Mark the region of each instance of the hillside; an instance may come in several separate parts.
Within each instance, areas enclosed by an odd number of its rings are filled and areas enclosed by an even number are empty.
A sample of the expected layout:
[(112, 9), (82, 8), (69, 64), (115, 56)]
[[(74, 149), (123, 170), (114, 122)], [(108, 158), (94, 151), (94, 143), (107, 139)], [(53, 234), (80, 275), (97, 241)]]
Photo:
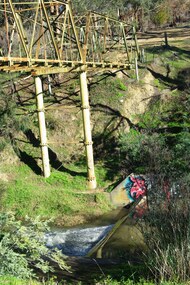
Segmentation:
[[(52, 175), (45, 180), (41, 175), (41, 158), (37, 116), (35, 109), (34, 85), (32, 77), (25, 74), (1, 74), (1, 84), (3, 88), (1, 92), (1, 148), (0, 159), (1, 210), (13, 210), (21, 217), (27, 214), (34, 216), (41, 215), (45, 218), (55, 217), (57, 224), (74, 224), (83, 223), (111, 209), (107, 196), (100, 192), (112, 189), (115, 183), (131, 172), (141, 173), (154, 172), (158, 170), (155, 166), (149, 164), (146, 158), (147, 150), (150, 154), (156, 146), (150, 144), (148, 151), (143, 145), (147, 146), (147, 141), (154, 141), (154, 137), (164, 133), (166, 147), (173, 146), (181, 133), (188, 132), (189, 126), (188, 104), (189, 70), (189, 37), (181, 41), (169, 42), (170, 46), (158, 45), (153, 46), (140, 43), (145, 49), (145, 63), (139, 63), (139, 71), (140, 81), (136, 82), (134, 70), (128, 71), (88, 73), (88, 85), (90, 94), (91, 118), (98, 191), (90, 195), (86, 194), (86, 174), (85, 155), (83, 143), (83, 135), (80, 97), (78, 76), (69, 74), (57, 75), (51, 78), (51, 91), (48, 87), (48, 78), (44, 77), (43, 81), (44, 87), (46, 119), (50, 160)], [(68, 216), (73, 215), (72, 221)], [(186, 29), (183, 30), (186, 35)]]

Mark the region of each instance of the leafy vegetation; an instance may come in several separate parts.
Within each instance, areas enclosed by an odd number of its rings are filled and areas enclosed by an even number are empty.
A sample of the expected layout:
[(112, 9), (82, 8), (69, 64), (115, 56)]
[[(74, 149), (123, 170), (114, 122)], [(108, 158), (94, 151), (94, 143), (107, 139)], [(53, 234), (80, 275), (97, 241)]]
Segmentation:
[[(163, 281), (166, 280), (173, 280), (177, 282), (180, 282), (189, 280), (190, 274), (189, 259), (190, 261), (189, 239), (190, 231), (189, 200), (189, 190), (184, 190), (182, 198), (179, 193), (175, 193), (176, 197), (172, 197), (169, 201), (165, 197), (165, 202), (160, 203), (161, 211), (158, 211), (158, 201), (159, 199), (157, 194), (157, 199), (153, 199), (154, 203), (157, 203), (157, 206), (153, 206), (152, 199), (150, 203), (150, 212), (145, 218), (146, 229), (144, 229), (144, 234), (149, 250), (147, 256), (147, 263), (156, 279)], [(184, 184), (182, 185), (177, 185), (178, 190), (185, 186)]]
[[(27, 281), (27, 284), (30, 285), (61, 285), (65, 284), (70, 285), (75, 284), (77, 283), (71, 283), (67, 281), (64, 283), (63, 284), (64, 281), (60, 283), (57, 283), (57, 281), (52, 280), (45, 282), (42, 283), (37, 281), (31, 280), (20, 280), (16, 278), (6, 276), (4, 277), (0, 277), (0, 281), (2, 285), (25, 285)], [(106, 277), (108, 278), (104, 278), (99, 281), (94, 281), (93, 285), (153, 285), (156, 283), (154, 282), (143, 280), (143, 279), (138, 282), (133, 281), (135, 280), (130, 279), (126, 280), (123, 278), (122, 280), (118, 281), (117, 280), (110, 277)], [(165, 281), (165, 282), (160, 283), (160, 285), (188, 285), (188, 283), (184, 282), (169, 282)], [(81, 285), (86, 285), (82, 282), (79, 282), (76, 284)]]
[(138, 28), (142, 30), (151, 28), (153, 25), (160, 26), (165, 24), (174, 26), (183, 19), (187, 19), (189, 15), (184, 11), (189, 11), (189, 7), (190, 3), (189, 0), (184, 0), (178, 1), (176, 0), (171, 2), (167, 0), (158, 0), (154, 1), (150, 0), (131, 0), (127, 1), (123, 0), (106, 2), (101, 0), (97, 0), (92, 3), (88, 0), (81, 0), (83, 1), (73, 0), (73, 6), (75, 10), (80, 13), (86, 10), (93, 10), (99, 12), (108, 14), (117, 17), (118, 15), (121, 20), (129, 21), (129, 23), (134, 22)]
[[(151, 163), (157, 165), (156, 171), (153, 171), (153, 173), (164, 171), (169, 174), (174, 176), (177, 175), (187, 174), (189, 167), (186, 160), (189, 155), (188, 139), (189, 135), (189, 95), (187, 92), (182, 94), (177, 95), (170, 99), (170, 102), (159, 102), (153, 105), (151, 109), (139, 116), (140, 120), (138, 126), (139, 130), (132, 130), (127, 134), (123, 134), (120, 139), (121, 151), (124, 155), (125, 152), (127, 156), (127, 161), (133, 165), (134, 171), (136, 165), (145, 166), (144, 173), (151, 172), (149, 168)], [(162, 161), (163, 165), (159, 165), (159, 161)]]
[[(16, 277), (9, 276), (3, 275), (5, 276), (0, 276), (0, 284), (3, 285), (27, 285), (25, 284), (30, 285), (58, 285), (58, 282), (53, 280), (47, 281), (43, 281), (41, 282), (34, 279), (20, 279)], [(63, 282), (62, 284), (64, 284)], [(67, 284), (69, 284), (68, 282)]]
[[(142, 279), (143, 273), (134, 268), (128, 278), (123, 271), (117, 279), (111, 275), (93, 283), (98, 284), (156, 284), (187, 284), (190, 277), (189, 266), (190, 254), (189, 250), (190, 230), (189, 204), (190, 138), (189, 129), (190, 125), (189, 60), (188, 40), (184, 49), (179, 42), (177, 46), (150, 47), (146, 49), (148, 61), (144, 66), (154, 77), (152, 84), (156, 92), (147, 105), (145, 111), (135, 115), (124, 112), (128, 106), (124, 100), (133, 100), (129, 90), (130, 84), (135, 88), (139, 87), (130, 73), (120, 80), (116, 74), (99, 75), (89, 82), (90, 98), (92, 109), (92, 115), (97, 182), (100, 188), (106, 188), (110, 183), (110, 190), (114, 187), (114, 179), (121, 179), (131, 172), (146, 174), (150, 184), (150, 212), (144, 217), (142, 231), (149, 247), (145, 261), (146, 267), (150, 269), (150, 282)], [(0, 284), (41, 284), (32, 280), (37, 268), (48, 273), (52, 268), (43, 257), (47, 256), (51, 259), (56, 260), (63, 268), (67, 268), (58, 251), (53, 257), (41, 241), (44, 233), (47, 229), (47, 224), (40, 221), (52, 217), (57, 226), (80, 224), (92, 220), (112, 208), (104, 193), (86, 193), (86, 169), (84, 158), (83, 146), (75, 143), (83, 140), (81, 124), (78, 114), (80, 102), (77, 89), (78, 79), (70, 79), (62, 93), (57, 86), (53, 95), (45, 94), (45, 101), (47, 108), (46, 115), (48, 130), (53, 147), (49, 148), (52, 173), (46, 180), (40, 176), (41, 172), (40, 144), (37, 131), (38, 125), (36, 117), (33, 89), (26, 95), (23, 90), (11, 90), (1, 91), (0, 124), (0, 143), (1, 157), (0, 172), (1, 176), (0, 189), (1, 206), (0, 223), (1, 234), (0, 239), (0, 276)], [(110, 15), (116, 15), (119, 8), (123, 8), (124, 13), (119, 12), (120, 20), (133, 19), (136, 25), (141, 30), (149, 28), (152, 24), (158, 26), (175, 24), (180, 21), (180, 17), (189, 17), (183, 13), (189, 6), (189, 1), (141, 1), (135, 0), (127, 1), (72, 1), (75, 7), (84, 11), (88, 8), (99, 11), (108, 11)], [(76, 111), (66, 111), (58, 115), (58, 107), (62, 104), (76, 106)], [(12, 81), (7, 75), (1, 77), (1, 82)], [(42, 284), (58, 284), (53, 279)], [(56, 103), (56, 110), (51, 111), (48, 107)], [(25, 220), (25, 215), (31, 215), (33, 220)], [(147, 84), (142, 77), (140, 84)], [(17, 280), (14, 276), (28, 281)], [(27, 89), (31, 82), (26, 82)], [(133, 277), (138, 273), (137, 280)], [(65, 83), (60, 82), (60, 87)], [(14, 211), (15, 215), (8, 211)], [(170, 201), (167, 195), (171, 196)], [(141, 77), (144, 69), (140, 73)]]
[[(104, 285), (154, 285), (155, 283), (156, 282), (147, 281), (142, 279), (138, 282), (136, 282), (132, 280), (125, 280), (125, 278), (123, 278), (123, 279), (119, 281), (115, 280), (110, 277), (106, 278), (108, 279), (102, 281), (101, 283), (101, 280), (98, 284), (102, 285), (106, 284)], [(165, 282), (167, 281), (160, 283), (160, 285), (182, 285), (189, 284), (187, 283), (179, 282), (181, 283), (175, 282)]]
[(0, 213), (0, 233), (1, 231), (0, 240), (0, 276), (7, 275), (15, 276), (15, 277), (23, 279), (29, 279), (37, 276), (35, 272), (37, 269), (45, 273), (53, 271), (53, 267), (51, 266), (50, 261), (57, 262), (62, 269), (69, 270), (64, 261), (63, 256), (61, 252), (57, 250), (49, 252), (49, 251), (45, 244), (44, 237), (45, 234), (49, 229), (46, 222), (44, 223), (37, 218), (34, 220), (27, 218), (25, 221), (25, 225), (19, 221), (15, 219), (15, 215), (10, 212), (5, 213)]

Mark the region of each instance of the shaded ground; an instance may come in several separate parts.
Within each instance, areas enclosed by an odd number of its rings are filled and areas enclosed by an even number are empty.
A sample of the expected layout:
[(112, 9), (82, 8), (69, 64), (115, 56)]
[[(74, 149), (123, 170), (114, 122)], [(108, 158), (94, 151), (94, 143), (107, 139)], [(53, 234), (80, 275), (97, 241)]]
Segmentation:
[(174, 42), (179, 41), (186, 40), (190, 39), (190, 26), (187, 25), (187, 26), (172, 28), (163, 29), (159, 30), (154, 30), (150, 32), (144, 32), (146, 33), (139, 32), (137, 33), (138, 41), (139, 45), (156, 45), (165, 44), (165, 33), (167, 33), (168, 41), (169, 42)]
[(90, 285), (97, 284), (97, 280), (101, 279), (106, 276), (111, 276), (112, 278), (120, 280), (123, 272), (126, 278), (131, 278), (132, 275), (133, 280), (138, 280), (140, 276), (146, 276), (147, 272), (145, 267), (142, 262), (134, 258), (134, 260), (130, 260), (126, 261), (121, 259), (98, 259), (92, 258), (94, 259), (88, 258), (69, 258), (66, 263), (71, 266), (71, 272), (60, 270), (55, 263), (54, 270), (52, 276), (56, 276), (57, 281), (65, 282), (61, 284), (67, 284), (71, 282), (74, 284), (78, 284), (81, 282), (83, 282), (79, 284), (89, 284)]

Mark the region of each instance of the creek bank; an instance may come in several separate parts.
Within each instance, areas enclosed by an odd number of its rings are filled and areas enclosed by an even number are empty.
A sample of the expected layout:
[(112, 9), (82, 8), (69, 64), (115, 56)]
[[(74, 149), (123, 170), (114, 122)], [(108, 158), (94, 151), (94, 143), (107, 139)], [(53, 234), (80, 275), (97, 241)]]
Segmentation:
[[(125, 276), (126, 280), (128, 278), (139, 279), (139, 276), (146, 277), (147, 273), (146, 267), (144, 266), (142, 261), (137, 258), (130, 259), (126, 260), (120, 258), (108, 259), (85, 258), (83, 257), (70, 257), (66, 259), (66, 263), (70, 266), (70, 271), (63, 270), (59, 269), (56, 263), (51, 262), (55, 272), (50, 273), (49, 278), (56, 277), (57, 282), (65, 282), (62, 284), (67, 284), (71, 282), (74, 284), (79, 284), (80, 281), (83, 284), (87, 284), (91, 285), (94, 284), (95, 280), (97, 281), (107, 276), (111, 276), (116, 279), (120, 280), (121, 276)], [(45, 276), (41, 275), (42, 279)]]

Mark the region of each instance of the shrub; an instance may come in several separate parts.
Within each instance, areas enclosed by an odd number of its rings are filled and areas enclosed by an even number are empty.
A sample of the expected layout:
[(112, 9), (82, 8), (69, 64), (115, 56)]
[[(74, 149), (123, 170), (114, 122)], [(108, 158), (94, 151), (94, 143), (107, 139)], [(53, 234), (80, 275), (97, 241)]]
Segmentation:
[(170, 191), (170, 198), (168, 195), (166, 199), (159, 200), (157, 199), (149, 199), (149, 211), (145, 218), (145, 226), (143, 230), (145, 240), (149, 250), (146, 256), (148, 265), (157, 280), (161, 280), (162, 281), (167, 280), (180, 282), (189, 280), (190, 276), (190, 221), (189, 188), (185, 189), (184, 185), (178, 185), (178, 193), (175, 186)]
[[(29, 117), (25, 115), (24, 114), (22, 110), (21, 109), (19, 113), (18, 110), (18, 105), (15, 99), (14, 94), (8, 95), (5, 93), (0, 89), (1, 94), (0, 101), (0, 136), (1, 136), (6, 140), (12, 138), (20, 131), (27, 130), (30, 125), (31, 121)], [(5, 140), (4, 143), (5, 145)]]
[(172, 154), (168, 148), (165, 139), (162, 135), (155, 133), (151, 134), (143, 133), (135, 130), (131, 130), (129, 134), (123, 134), (120, 138), (120, 150), (122, 158), (122, 165), (121, 167), (125, 170), (135, 172), (140, 172), (148, 174), (162, 173), (164, 174), (168, 173), (168, 169), (170, 165)]
[(158, 9), (157, 8), (154, 14), (153, 13), (152, 19), (153, 23), (159, 26), (159, 25), (163, 25), (167, 23), (171, 20), (171, 12), (169, 8), (166, 4), (167, 3), (163, 3)]
[(26, 225), (21, 221), (17, 221), (13, 213), (9, 212), (10, 213), (0, 213), (0, 275), (11, 275), (20, 278), (24, 279), (29, 278), (36, 276), (36, 270), (40, 270), (44, 273), (46, 273), (53, 270), (53, 268), (50, 264), (51, 261), (57, 262), (60, 268), (69, 270), (68, 268), (63, 260), (63, 257), (60, 251), (55, 251), (49, 252), (49, 251), (45, 244), (44, 237), (45, 232), (48, 230), (47, 222), (41, 222), (38, 217), (34, 220), (28, 219), (27, 217), (25, 221)]

